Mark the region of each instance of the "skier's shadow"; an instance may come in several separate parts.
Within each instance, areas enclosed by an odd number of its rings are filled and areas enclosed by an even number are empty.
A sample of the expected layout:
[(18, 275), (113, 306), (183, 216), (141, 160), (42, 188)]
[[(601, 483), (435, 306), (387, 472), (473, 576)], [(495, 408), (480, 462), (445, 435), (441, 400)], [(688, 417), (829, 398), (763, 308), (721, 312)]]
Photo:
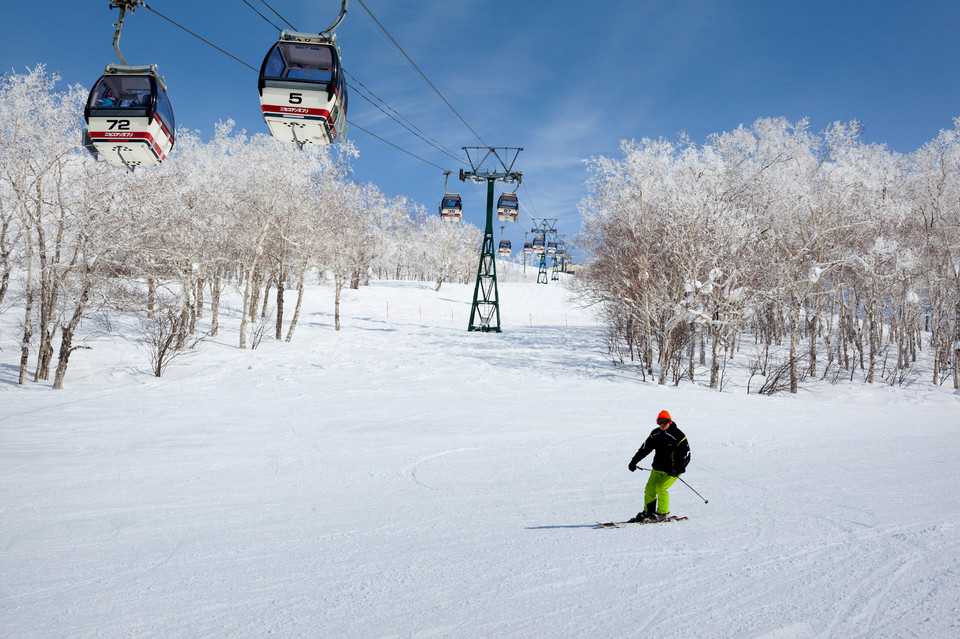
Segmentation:
[(598, 524), (582, 524), (578, 525), (562, 525), (544, 526), (526, 527), (525, 530), (544, 530), (567, 529), (594, 528), (599, 528)]

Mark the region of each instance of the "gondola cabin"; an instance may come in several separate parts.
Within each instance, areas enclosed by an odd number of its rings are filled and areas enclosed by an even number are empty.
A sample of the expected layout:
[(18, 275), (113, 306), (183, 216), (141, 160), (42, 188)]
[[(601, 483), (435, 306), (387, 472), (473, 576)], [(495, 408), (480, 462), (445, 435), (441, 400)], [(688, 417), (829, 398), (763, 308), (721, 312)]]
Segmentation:
[(515, 222), (518, 216), (519, 206), (518, 200), (515, 193), (502, 193), (498, 199), (497, 210), (499, 221), (510, 222)]
[(545, 243), (543, 237), (535, 237), (533, 240), (533, 252), (539, 255), (544, 253)]
[(173, 148), (175, 140), (175, 126), (173, 113), (163, 80), (156, 72), (156, 66), (140, 67), (109, 65), (105, 73), (92, 88), (84, 112), (89, 143), (103, 160), (112, 165), (133, 168), (139, 166), (159, 166)]
[(547, 242), (546, 249), (546, 253), (549, 255), (556, 255), (557, 251), (557, 244), (555, 241)]
[(446, 221), (455, 222), (460, 221), (462, 214), (462, 201), (460, 195), (455, 193), (446, 193), (441, 201), (439, 210), (441, 218)]
[(511, 253), (511, 241), (508, 239), (504, 239), (500, 241), (498, 248), (498, 253), (503, 256), (509, 256)]
[(283, 31), (278, 42), (267, 53), (260, 68), (259, 89), (262, 114), (274, 138), (286, 142), (295, 142), (301, 146), (305, 144), (330, 144), (346, 132), (347, 91), (338, 48), (331, 40), (318, 35)]
[(532, 242), (525, 242), (524, 245), (524, 249), (523, 249), (525, 254), (530, 254), (534, 253), (534, 249), (533, 244)]

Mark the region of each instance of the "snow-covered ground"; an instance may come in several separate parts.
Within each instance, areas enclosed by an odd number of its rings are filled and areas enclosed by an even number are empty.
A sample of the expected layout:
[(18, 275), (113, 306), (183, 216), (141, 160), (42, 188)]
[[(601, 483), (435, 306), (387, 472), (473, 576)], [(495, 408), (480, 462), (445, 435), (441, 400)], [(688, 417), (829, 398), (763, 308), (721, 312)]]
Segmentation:
[[(747, 396), (740, 378), (721, 394), (700, 386), (660, 387), (608, 362), (596, 318), (569, 302), (563, 286), (501, 281), (502, 335), (466, 332), (472, 285), (375, 282), (370, 287), (344, 293), (342, 332), (332, 330), (332, 290), (326, 286), (311, 287), (300, 326), (291, 344), (266, 339), (254, 352), (237, 350), (235, 299), (219, 338), (207, 340), (193, 359), (175, 361), (161, 380), (151, 376), (133, 326), (120, 321), (73, 355), (63, 392), (42, 384), (16, 385), (19, 317), (8, 311), (0, 320), (0, 637), (729, 637), (748, 638), (959, 637), (960, 628), (960, 396), (922, 380), (907, 388), (813, 382), (799, 396)], [(709, 504), (678, 482), (671, 490), (673, 512), (691, 517), (683, 523), (599, 530), (594, 521), (627, 518), (640, 510), (646, 473), (625, 467), (663, 408), (669, 410), (690, 440), (694, 458), (684, 478)]]

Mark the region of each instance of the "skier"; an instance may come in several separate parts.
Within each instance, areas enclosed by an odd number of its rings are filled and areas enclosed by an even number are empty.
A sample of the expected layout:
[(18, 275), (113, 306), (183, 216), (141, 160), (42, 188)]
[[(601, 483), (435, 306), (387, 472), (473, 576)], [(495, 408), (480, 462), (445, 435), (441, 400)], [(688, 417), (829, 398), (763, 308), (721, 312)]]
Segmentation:
[(629, 463), (628, 468), (633, 473), (637, 468), (637, 463), (651, 452), (655, 451), (652, 470), (644, 491), (645, 509), (628, 521), (632, 523), (646, 520), (655, 521), (663, 521), (669, 513), (669, 497), (668, 490), (676, 481), (680, 474), (684, 472), (690, 460), (690, 449), (686, 437), (672, 420), (668, 411), (664, 410), (658, 414), (656, 421), (658, 425), (651, 433)]

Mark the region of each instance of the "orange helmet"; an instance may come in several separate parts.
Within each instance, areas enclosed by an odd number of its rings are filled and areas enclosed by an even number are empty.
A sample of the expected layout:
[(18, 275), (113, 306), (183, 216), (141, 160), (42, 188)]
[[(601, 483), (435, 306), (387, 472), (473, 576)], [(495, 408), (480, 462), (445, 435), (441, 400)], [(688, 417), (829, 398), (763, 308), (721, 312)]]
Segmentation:
[(664, 410), (663, 410), (658, 414), (657, 418), (657, 422), (660, 422), (661, 420), (672, 421), (672, 419), (668, 411)]

